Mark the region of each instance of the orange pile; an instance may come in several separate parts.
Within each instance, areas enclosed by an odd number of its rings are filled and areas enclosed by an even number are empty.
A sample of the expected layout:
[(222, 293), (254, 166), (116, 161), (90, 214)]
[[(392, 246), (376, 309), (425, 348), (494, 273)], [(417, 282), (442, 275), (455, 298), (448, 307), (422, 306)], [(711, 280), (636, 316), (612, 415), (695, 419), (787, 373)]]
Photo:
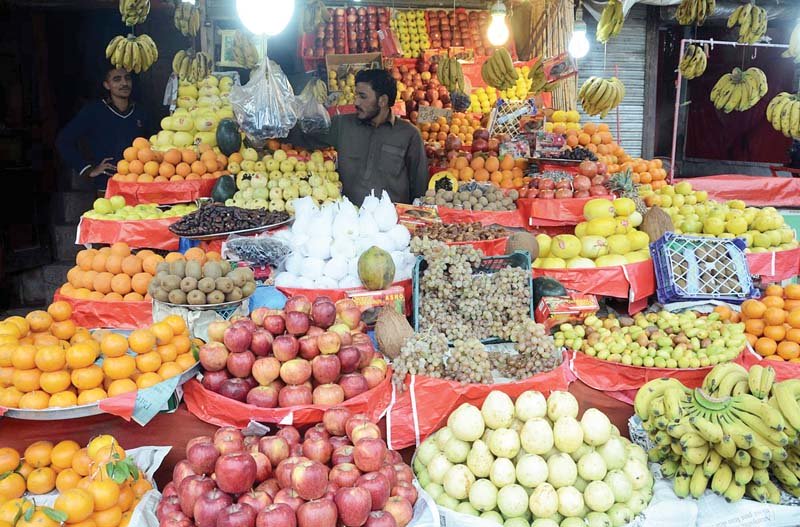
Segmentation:
[(656, 190), (667, 185), (666, 178), (668, 173), (663, 167), (661, 159), (645, 160), (640, 158), (636, 158), (625, 162), (620, 165), (619, 171), (623, 172), (629, 168), (631, 169), (633, 182), (637, 184), (649, 184), (652, 189)]
[[(184, 320), (179, 315), (172, 315), (146, 329), (135, 329), (128, 337), (107, 331), (97, 331), (91, 334), (85, 328), (77, 327), (71, 319), (72, 309), (69, 303), (60, 301), (50, 305), (47, 311), (34, 311), (23, 317), (10, 317), (0, 322), (0, 405), (8, 408), (37, 409), (81, 405), (151, 386), (163, 380), (180, 374), (194, 365), (196, 361), (191, 348), (193, 343)], [(99, 357), (103, 358), (102, 366), (95, 363)]]
[(444, 143), (449, 135), (451, 134), (459, 138), (466, 147), (472, 145), (473, 134), (475, 130), (481, 127), (481, 120), (473, 115), (457, 112), (453, 114), (450, 124), (443, 116), (439, 118), (434, 123), (420, 123), (417, 125), (421, 132), (422, 139), (425, 141), (436, 141)]
[(516, 159), (507, 153), (501, 160), (493, 153), (486, 157), (475, 154), (471, 161), (461, 155), (450, 160), (449, 169), (459, 181), (466, 181), (490, 182), (504, 189), (511, 189), (520, 188), (527, 184), (528, 178), (524, 175), (527, 168), (527, 161), (523, 159)]
[(123, 159), (117, 163), (117, 170), (112, 179), (123, 182), (159, 182), (206, 179), (214, 179), (226, 173), (228, 161), (226, 156), (217, 153), (208, 145), (202, 143), (198, 146), (181, 149), (172, 149), (162, 152), (151, 149), (151, 145), (147, 139), (139, 137), (134, 140), (132, 146), (125, 149), (123, 153)]
[[(135, 479), (133, 475), (124, 480), (113, 481), (108, 475), (106, 465), (124, 463), (130, 466), (125, 451), (111, 435), (102, 435), (94, 438), (83, 448), (75, 441), (67, 440), (54, 444), (49, 441), (38, 441), (29, 445), (21, 456), (15, 449), (7, 447), (0, 448), (0, 470), (5, 476), (0, 482), (0, 525), (15, 525), (19, 527), (57, 527), (61, 525), (30, 499), (23, 497), (26, 492), (33, 495), (42, 495), (57, 489), (58, 495), (52, 507), (59, 514), (66, 516), (66, 525), (104, 527), (124, 527), (129, 525), (133, 511), (146, 492), (153, 488), (140, 472)], [(34, 509), (29, 521), (19, 517), (20, 510), (23, 515), (30, 509)]]
[(745, 333), (749, 342), (758, 354), (768, 360), (800, 362), (800, 284), (792, 284), (785, 287), (773, 284), (766, 289), (765, 296), (759, 300), (747, 300), (741, 305), (742, 319), (745, 324)]

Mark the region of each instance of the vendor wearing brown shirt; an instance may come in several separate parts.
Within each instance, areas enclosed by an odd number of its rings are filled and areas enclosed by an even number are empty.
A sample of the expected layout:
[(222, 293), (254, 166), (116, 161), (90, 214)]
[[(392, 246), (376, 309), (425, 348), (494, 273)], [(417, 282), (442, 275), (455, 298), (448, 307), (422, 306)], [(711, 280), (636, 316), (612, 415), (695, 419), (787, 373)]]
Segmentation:
[(338, 153), (338, 170), (343, 186), (343, 192), (355, 205), (360, 205), (365, 197), (373, 190), (378, 197), (385, 189), (394, 203), (410, 203), (425, 192), (429, 176), (424, 145), (418, 129), (410, 123), (394, 116), (391, 109), (395, 102), (397, 91), (396, 82), (385, 69), (361, 70), (355, 77), (355, 114), (333, 116), (329, 132), (319, 135), (303, 135), (296, 127), (289, 139), (292, 143), (311, 148), (334, 147)]

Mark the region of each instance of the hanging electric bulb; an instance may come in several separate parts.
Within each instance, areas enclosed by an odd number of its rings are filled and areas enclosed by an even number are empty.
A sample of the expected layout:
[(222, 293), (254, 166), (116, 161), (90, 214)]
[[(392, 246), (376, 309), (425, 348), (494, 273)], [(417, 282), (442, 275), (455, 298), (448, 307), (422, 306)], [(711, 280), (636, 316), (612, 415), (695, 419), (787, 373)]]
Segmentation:
[(579, 2), (575, 17), (575, 20), (572, 35), (568, 45), (568, 51), (571, 56), (577, 59), (586, 56), (589, 50), (590, 46), (589, 42), (586, 36), (587, 29), (586, 25), (583, 21), (582, 16), (583, 11), (581, 2)]
[(295, 0), (236, 0), (237, 13), (243, 25), (251, 32), (257, 35), (273, 36), (282, 32), (290, 22), (295, 8)]
[(487, 30), (487, 37), (490, 43), (494, 46), (501, 46), (505, 44), (509, 37), (509, 30), (505, 20), (506, 14), (506, 8), (504, 4), (501, 0), (498, 0), (492, 7), (490, 11), (491, 17), (491, 21)]

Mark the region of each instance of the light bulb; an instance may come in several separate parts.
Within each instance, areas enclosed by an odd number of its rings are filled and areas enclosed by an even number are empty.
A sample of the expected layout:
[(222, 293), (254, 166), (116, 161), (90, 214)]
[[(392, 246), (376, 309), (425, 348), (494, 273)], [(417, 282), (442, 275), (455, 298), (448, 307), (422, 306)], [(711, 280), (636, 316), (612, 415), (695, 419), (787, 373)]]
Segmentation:
[(509, 37), (509, 30), (506, 24), (505, 18), (506, 14), (506, 9), (502, 1), (498, 1), (491, 9), (491, 21), (487, 30), (487, 37), (490, 43), (494, 46), (501, 46), (505, 44)]
[(294, 11), (295, 0), (236, 0), (237, 13), (243, 25), (251, 32), (257, 35), (273, 36), (282, 32), (290, 22)]
[(581, 58), (587, 55), (590, 45), (586, 35), (586, 25), (581, 21), (575, 23), (574, 29), (568, 47), (568, 51), (571, 56), (575, 58)]

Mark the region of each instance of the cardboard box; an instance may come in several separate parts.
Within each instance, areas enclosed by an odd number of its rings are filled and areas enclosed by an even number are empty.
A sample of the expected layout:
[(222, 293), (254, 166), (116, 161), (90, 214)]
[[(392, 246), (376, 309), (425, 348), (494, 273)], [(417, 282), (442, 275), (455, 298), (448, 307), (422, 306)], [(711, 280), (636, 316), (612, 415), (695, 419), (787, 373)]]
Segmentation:
[(555, 326), (565, 323), (577, 323), (581, 322), (590, 315), (596, 313), (599, 309), (599, 305), (595, 296), (590, 294), (568, 293), (568, 296), (542, 297), (538, 305), (535, 310), (535, 318), (536, 322), (541, 323), (549, 330)]
[(369, 326), (374, 325), (377, 315), (384, 306), (391, 306), (399, 313), (405, 315), (405, 306), (406, 302), (404, 288), (401, 286), (392, 286), (384, 290), (347, 292), (347, 296), (353, 300), (360, 309), (362, 313), (362, 320)]

